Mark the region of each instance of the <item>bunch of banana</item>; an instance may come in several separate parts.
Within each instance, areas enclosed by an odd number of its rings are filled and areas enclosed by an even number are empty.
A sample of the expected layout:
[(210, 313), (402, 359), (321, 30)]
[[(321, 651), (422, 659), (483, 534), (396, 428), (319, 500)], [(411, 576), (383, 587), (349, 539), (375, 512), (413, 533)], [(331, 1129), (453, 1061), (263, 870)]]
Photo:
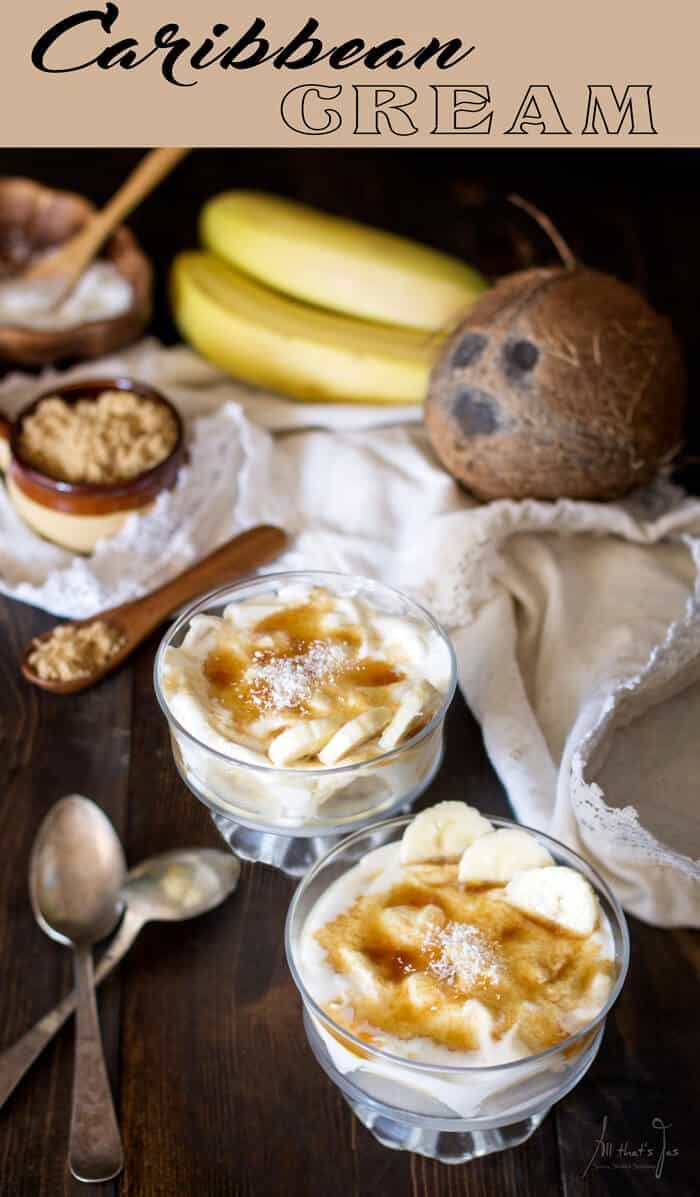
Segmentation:
[(175, 258), (171, 279), (172, 310), (181, 333), (207, 358), (241, 379), (301, 400), (406, 403), (423, 401), (435, 353), (449, 327), (468, 309), (486, 284), (475, 271), (446, 255), (395, 236), (322, 213), (303, 205), (266, 194), (240, 191), (219, 195), (207, 203), (201, 215), (201, 236), (205, 250), (182, 253)]

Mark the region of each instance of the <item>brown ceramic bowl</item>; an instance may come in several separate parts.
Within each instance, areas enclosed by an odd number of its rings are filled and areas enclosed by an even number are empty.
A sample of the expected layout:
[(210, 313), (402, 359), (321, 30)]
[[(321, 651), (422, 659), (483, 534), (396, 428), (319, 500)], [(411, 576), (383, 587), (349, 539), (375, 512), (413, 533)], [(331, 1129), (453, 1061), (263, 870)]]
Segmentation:
[[(90, 553), (99, 539), (116, 534), (132, 512), (147, 510), (160, 492), (173, 487), (185, 456), (183, 424), (179, 413), (163, 395), (148, 385), (125, 377), (104, 377), (51, 387), (23, 409), (13, 424), (0, 416), (0, 466), (5, 472), (8, 492), (17, 511), (29, 526), (45, 538), (76, 552)], [(164, 405), (173, 416), (177, 425), (177, 440), (169, 454), (155, 466), (131, 478), (107, 483), (76, 483), (57, 479), (43, 473), (23, 458), (20, 446), (22, 423), (44, 399), (55, 395), (72, 404), (82, 399), (95, 399), (106, 390), (128, 391)]]
[[(100, 255), (113, 263), (132, 287), (132, 305), (127, 311), (115, 317), (90, 321), (55, 331), (31, 329), (0, 323), (0, 358), (17, 363), (35, 365), (70, 359), (92, 358), (114, 351), (138, 338), (151, 317), (153, 276), (151, 265), (128, 228), (122, 225), (106, 244)], [(24, 270), (35, 257), (63, 243), (79, 230), (96, 209), (87, 199), (77, 194), (48, 188), (29, 179), (6, 177), (0, 179), (0, 282)]]

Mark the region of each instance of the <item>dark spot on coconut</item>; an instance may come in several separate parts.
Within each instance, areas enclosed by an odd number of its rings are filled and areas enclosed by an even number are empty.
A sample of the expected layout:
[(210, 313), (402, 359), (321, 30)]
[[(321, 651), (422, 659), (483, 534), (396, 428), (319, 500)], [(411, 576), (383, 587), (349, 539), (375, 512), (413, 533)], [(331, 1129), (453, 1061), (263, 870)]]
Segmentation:
[(461, 369), (471, 365), (479, 359), (488, 341), (488, 337), (480, 333), (468, 332), (460, 341), (452, 355), (451, 364), (454, 368)]
[(529, 340), (523, 339), (507, 342), (504, 348), (505, 375), (512, 380), (516, 380), (533, 370), (539, 360), (540, 352), (536, 344)]
[(470, 388), (460, 391), (453, 404), (453, 415), (465, 436), (487, 436), (495, 433), (501, 428), (496, 401), (487, 393), (476, 388)]

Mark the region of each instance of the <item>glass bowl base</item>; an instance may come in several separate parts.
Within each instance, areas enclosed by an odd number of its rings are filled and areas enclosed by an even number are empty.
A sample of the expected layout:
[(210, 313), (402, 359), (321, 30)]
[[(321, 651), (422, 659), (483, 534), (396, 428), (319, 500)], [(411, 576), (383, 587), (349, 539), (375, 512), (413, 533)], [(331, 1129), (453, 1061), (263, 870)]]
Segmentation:
[[(183, 768), (178, 753), (174, 757), (181, 777), (192, 793), (208, 806), (213, 823), (226, 843), (237, 856), (247, 861), (264, 863), (279, 869), (287, 875), (298, 878), (303, 877), (314, 864), (354, 832), (357, 828), (350, 825), (345, 829), (336, 829), (328, 833), (308, 836), (271, 832), (238, 821), (233, 817), (213, 809)], [(409, 792), (404, 794), (395, 805), (367, 816), (364, 822), (369, 830), (374, 823), (383, 823), (387, 818), (409, 813), (415, 800), (429, 787), (440, 769), (443, 757), (442, 744), (427, 776)]]
[(396, 1150), (402, 1150), (434, 1159), (444, 1164), (461, 1164), (480, 1157), (519, 1146), (532, 1136), (548, 1113), (546, 1109), (524, 1120), (497, 1128), (468, 1131), (450, 1131), (425, 1129), (386, 1114), (367, 1104), (352, 1099), (344, 1092), (344, 1097), (359, 1120), (383, 1146)]
[[(236, 855), (247, 861), (266, 863), (293, 877), (302, 877), (316, 861), (324, 856), (351, 833), (351, 828), (344, 832), (306, 837), (273, 833), (246, 826), (218, 812), (211, 811), (211, 818), (223, 839)], [(397, 808), (392, 808), (392, 813), (406, 813), (411, 809), (412, 795)], [(375, 821), (384, 820), (386, 813), (378, 814)]]

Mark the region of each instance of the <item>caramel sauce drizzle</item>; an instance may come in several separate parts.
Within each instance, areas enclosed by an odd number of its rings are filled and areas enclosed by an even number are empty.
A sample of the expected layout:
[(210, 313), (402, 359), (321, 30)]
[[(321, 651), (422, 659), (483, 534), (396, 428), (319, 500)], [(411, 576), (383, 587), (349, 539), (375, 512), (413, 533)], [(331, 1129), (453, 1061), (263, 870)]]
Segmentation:
[[(332, 598), (318, 595), (307, 602), (272, 613), (259, 621), (245, 633), (252, 641), (252, 655), (248, 656), (240, 647), (222, 641), (206, 658), (203, 668), (211, 699), (238, 724), (247, 725), (267, 712), (275, 711), (305, 716), (312, 715), (320, 699), (324, 703), (324, 712), (350, 718), (371, 706), (396, 704), (383, 690), (404, 679), (405, 674), (384, 660), (358, 656), (363, 640), (361, 629), (352, 625), (328, 628), (323, 616), (332, 610)], [(255, 640), (266, 646), (255, 648)], [(284, 677), (289, 680), (285, 690)]]
[(333, 1020), (370, 1044), (377, 1029), (401, 1039), (428, 1037), (449, 1049), (470, 1052), (480, 1046), (477, 1025), (465, 1015), (464, 1002), (476, 998), (492, 1016), (491, 1035), (498, 1040), (517, 1023), (519, 1039), (531, 1055), (557, 1044), (569, 1036), (561, 1017), (584, 1003), (596, 975), (612, 975), (612, 962), (599, 959), (599, 945), (532, 920), (502, 900), (502, 887), (466, 888), (457, 882), (455, 865), (412, 866), (403, 880), (387, 892), (362, 896), (351, 907), (315, 933), (333, 970), (341, 974), (361, 973), (351, 1012), (339, 1000), (325, 1007)]

